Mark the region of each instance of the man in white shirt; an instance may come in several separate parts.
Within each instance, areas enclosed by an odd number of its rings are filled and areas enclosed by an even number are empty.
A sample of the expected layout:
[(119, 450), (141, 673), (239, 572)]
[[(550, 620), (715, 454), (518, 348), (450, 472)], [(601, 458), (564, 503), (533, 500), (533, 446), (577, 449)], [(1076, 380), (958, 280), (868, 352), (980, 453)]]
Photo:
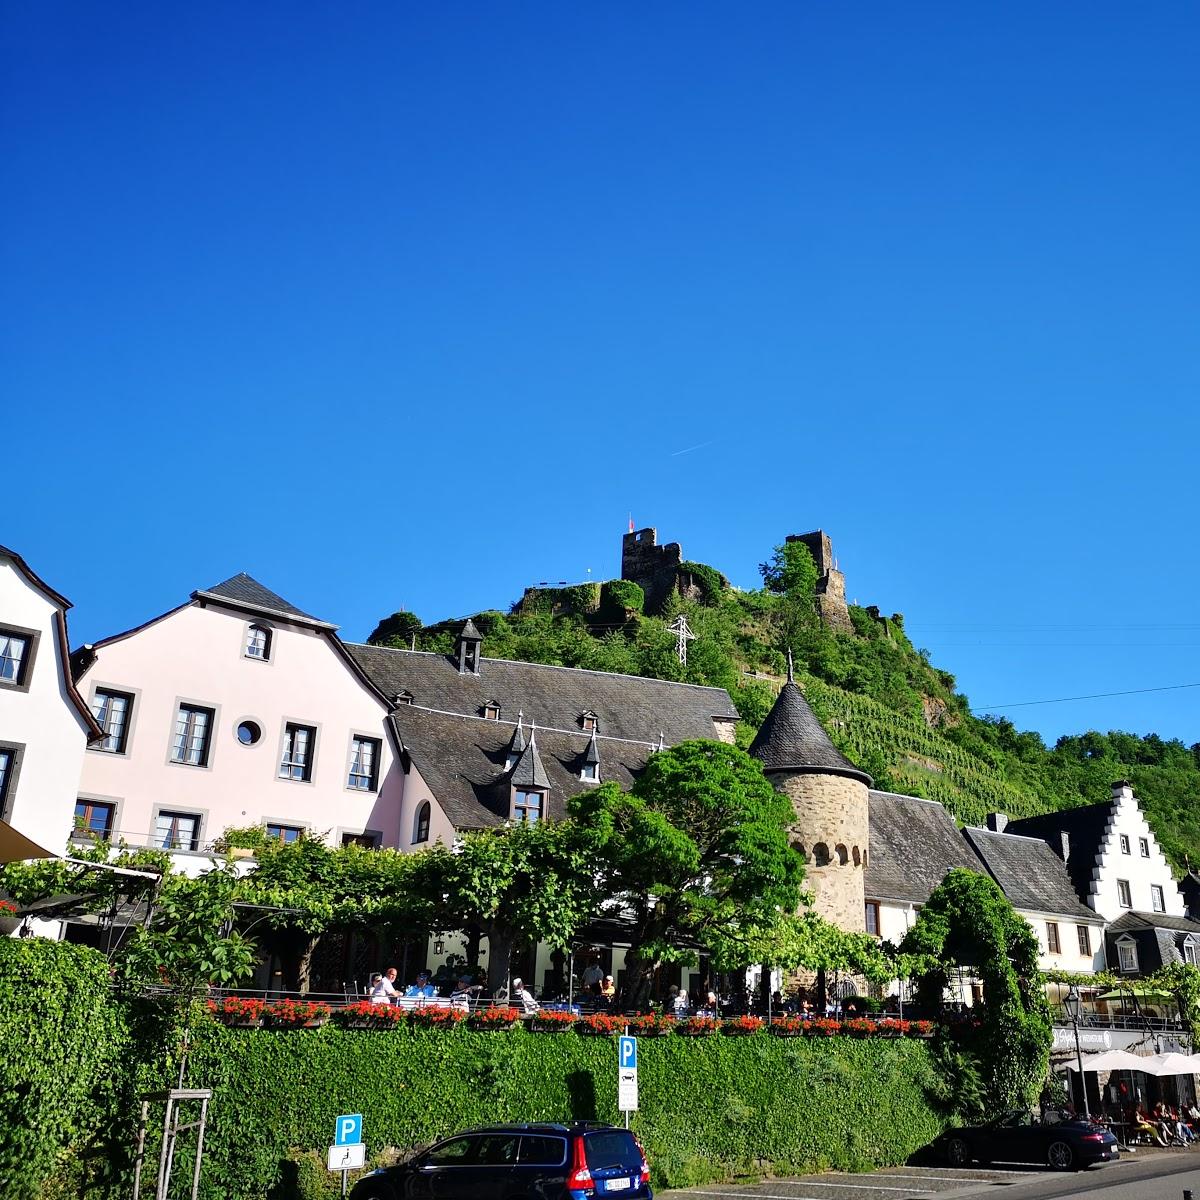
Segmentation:
[(525, 988), (523, 981), (519, 978), (513, 978), (512, 983), (512, 991), (509, 1002), (515, 1006), (519, 1005), (526, 1016), (540, 1011), (540, 1005), (529, 990)]
[(398, 973), (396, 967), (391, 967), (383, 974), (375, 977), (371, 986), (369, 999), (371, 1004), (393, 1004), (399, 992), (394, 985)]
[(599, 959), (595, 958), (585, 969), (582, 975), (582, 985), (584, 990), (590, 992), (597, 992), (604, 977), (604, 972)]

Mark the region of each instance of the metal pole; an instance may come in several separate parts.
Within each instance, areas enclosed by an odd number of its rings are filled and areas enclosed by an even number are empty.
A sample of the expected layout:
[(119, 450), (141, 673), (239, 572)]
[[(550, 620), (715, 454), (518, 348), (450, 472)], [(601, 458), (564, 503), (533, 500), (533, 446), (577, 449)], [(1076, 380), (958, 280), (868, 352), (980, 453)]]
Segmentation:
[(347, 1191), (348, 1171), (344, 1169), (341, 1172), (341, 1197), (347, 1197)]
[(149, 1101), (142, 1101), (135, 1165), (133, 1187), (133, 1200), (139, 1200), (142, 1169), (145, 1149), (145, 1141), (149, 1110)]
[(160, 1150), (160, 1156), (158, 1174), (155, 1190), (155, 1200), (165, 1200), (164, 1177), (167, 1170), (167, 1159), (170, 1134), (170, 1124), (172, 1109), (172, 1101), (168, 1093), (165, 1109), (162, 1144)]
[[(625, 1129), (629, 1129), (629, 1109), (624, 1109), (624, 1125)], [(625, 1024), (624, 1029), (625, 1035), (628, 1035), (628, 1024)]]
[(201, 1101), (201, 1109), (199, 1121), (191, 1194), (191, 1200), (197, 1200), (205, 1135), (208, 1100), (205, 1096)]
[(572, 946), (569, 951), (568, 962), (568, 1011), (573, 1007), (574, 962), (574, 949)]
[(1078, 1017), (1073, 1012), (1072, 1019), (1077, 1056), (1077, 1062), (1085, 1120), (1090, 1121), (1090, 1112), (1088, 1104), (1086, 1080), (1084, 1075), (1078, 1028)]

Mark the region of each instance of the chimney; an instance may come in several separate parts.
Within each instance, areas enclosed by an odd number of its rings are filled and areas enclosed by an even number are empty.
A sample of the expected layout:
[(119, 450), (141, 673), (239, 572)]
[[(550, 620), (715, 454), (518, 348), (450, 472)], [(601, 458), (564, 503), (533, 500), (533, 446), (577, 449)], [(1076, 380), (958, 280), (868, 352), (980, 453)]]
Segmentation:
[(987, 813), (986, 822), (986, 826), (988, 830), (999, 833), (1003, 833), (1008, 823), (1008, 819), (1007, 815), (1001, 812)]
[(1059, 833), (1060, 843), (1052, 847), (1060, 856), (1065, 863), (1069, 862), (1070, 852), (1070, 834), (1064, 830)]

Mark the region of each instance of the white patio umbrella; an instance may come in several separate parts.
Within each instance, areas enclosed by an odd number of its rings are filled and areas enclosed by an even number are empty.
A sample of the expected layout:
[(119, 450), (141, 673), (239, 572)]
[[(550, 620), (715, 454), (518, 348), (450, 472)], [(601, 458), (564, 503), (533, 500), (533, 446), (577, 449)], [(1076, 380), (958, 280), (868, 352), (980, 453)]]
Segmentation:
[[(1112, 1050), (1083, 1057), (1083, 1072), (1123, 1070), (1143, 1071), (1149, 1073), (1155, 1073), (1149, 1065), (1154, 1061), (1149, 1056), (1139, 1056), (1123, 1050)], [(1073, 1060), (1067, 1064), (1069, 1070), (1075, 1071), (1079, 1069), (1077, 1062)]]
[(1150, 1074), (1160, 1077), (1195, 1074), (1200, 1068), (1200, 1056), (1172, 1052), (1153, 1056), (1143, 1061), (1147, 1064), (1140, 1068)]

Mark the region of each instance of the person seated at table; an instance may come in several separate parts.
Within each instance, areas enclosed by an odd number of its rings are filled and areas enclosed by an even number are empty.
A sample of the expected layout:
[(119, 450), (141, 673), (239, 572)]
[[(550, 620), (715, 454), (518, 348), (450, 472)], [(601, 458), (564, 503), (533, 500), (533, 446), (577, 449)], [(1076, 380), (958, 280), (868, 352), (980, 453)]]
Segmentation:
[(1165, 1146), (1167, 1141), (1160, 1131), (1151, 1121), (1150, 1117), (1139, 1104), (1134, 1106), (1131, 1116), (1130, 1121), (1134, 1134), (1138, 1135), (1161, 1146)]
[(1175, 1136), (1182, 1145), (1190, 1145), (1196, 1140), (1196, 1136), (1185, 1118), (1185, 1113), (1180, 1110), (1171, 1110), (1172, 1124), (1172, 1129)]
[(673, 984), (669, 989), (667, 998), (664, 1007), (664, 1013), (669, 1016), (682, 1017), (686, 1016), (688, 1012), (688, 994)]
[(460, 976), (455, 987), (451, 992), (449, 1000), (454, 1007), (469, 1008), (471, 1000), (483, 990), (481, 985), (472, 984), (469, 976)]
[(369, 991), (369, 1001), (373, 1004), (392, 1004), (399, 993), (394, 984), (398, 973), (396, 967), (389, 967), (383, 974), (376, 973), (372, 976)]
[(404, 994), (406, 998), (431, 998), (436, 997), (437, 992), (431, 981), (430, 971), (424, 969), (418, 972), (415, 982), (408, 986)]
[(524, 984), (524, 980), (515, 976), (512, 981), (512, 987), (509, 1002), (515, 1007), (520, 1007), (524, 1015), (530, 1015), (539, 1011), (541, 1006)]
[(605, 1002), (610, 1004), (614, 1001), (616, 994), (616, 990), (613, 976), (610, 974), (605, 976), (600, 986), (600, 996)]

